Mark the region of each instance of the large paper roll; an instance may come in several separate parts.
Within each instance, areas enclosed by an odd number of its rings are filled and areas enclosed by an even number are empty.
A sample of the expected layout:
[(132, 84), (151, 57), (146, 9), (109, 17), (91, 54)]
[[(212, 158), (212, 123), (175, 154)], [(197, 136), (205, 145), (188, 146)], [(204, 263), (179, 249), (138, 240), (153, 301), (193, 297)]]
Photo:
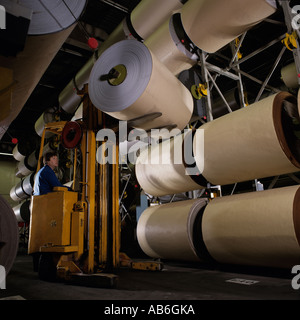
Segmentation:
[(251, 1), (237, 0), (189, 0), (181, 9), (183, 25), (186, 32), (192, 41), (201, 49), (209, 53), (215, 52), (258, 23), (275, 12), (276, 9), (264, 0), (255, 0)]
[(157, 0), (144, 0), (132, 11), (130, 18), (132, 25), (134, 29), (138, 34), (141, 38), (145, 39), (149, 36), (174, 12), (178, 10), (182, 7), (182, 2), (179, 0), (163, 0), (165, 1)]
[(4, 267), (7, 275), (8, 274), (14, 262), (15, 258), (17, 254), (19, 243), (19, 233), (17, 221), (14, 213), (12, 209), (6, 200), (0, 195), (0, 265)]
[(262, 266), (284, 268), (291, 268), (295, 265), (300, 264), (300, 191), (299, 186), (288, 187), (224, 197), (215, 199), (209, 203), (204, 212), (202, 220), (202, 228), (203, 240), (211, 256), (216, 260), (221, 263)]
[[(125, 40), (115, 44), (104, 52), (95, 64), (92, 70), (89, 81), (89, 93), (92, 103), (100, 110), (120, 120), (130, 120), (156, 113), (162, 113), (159, 117), (149, 121), (149, 119), (137, 127), (146, 130), (159, 127), (172, 126), (179, 128), (181, 130), (187, 125), (191, 117), (193, 110), (193, 101), (191, 93), (181, 83), (151, 52), (145, 45), (135, 40)], [(117, 74), (117, 79), (108, 80), (100, 80), (114, 73)]]
[[(0, 128), (9, 125), (17, 116), (23, 107), (49, 65), (64, 42), (76, 25), (74, 24), (70, 27), (60, 32), (47, 35), (28, 36), (26, 42), (24, 50), (15, 57), (6, 57), (0, 56), (0, 65), (13, 69), (14, 75), (15, 86), (13, 87), (11, 111), (9, 116), (4, 120), (0, 122)], [(0, 132), (0, 139), (1, 137), (2, 132)]]
[(143, 190), (149, 194), (156, 196), (160, 196), (185, 192), (206, 187), (206, 185), (201, 176), (197, 176), (196, 172), (188, 171), (187, 162), (192, 165), (193, 158), (189, 159), (184, 159), (184, 145), (186, 145), (186, 155), (192, 156), (192, 143), (188, 144), (188, 139), (192, 139), (192, 132), (190, 131), (183, 134), (180, 134), (159, 144), (155, 144), (142, 151), (136, 162), (135, 170), (137, 179)]
[(200, 224), (197, 218), (201, 215), (201, 211), (207, 203), (206, 199), (194, 199), (192, 200), (183, 201), (155, 206), (150, 207), (143, 212), (138, 222), (137, 229), (137, 236), (139, 244), (144, 252), (149, 256), (153, 258), (158, 258), (191, 261), (198, 261), (201, 254), (198, 250), (198, 244), (194, 243)]
[(193, 65), (197, 63), (196, 57), (185, 49), (184, 46), (177, 37), (174, 29), (173, 20), (173, 16), (160, 26), (152, 35), (148, 37), (144, 43), (159, 60), (175, 75), (186, 69), (190, 69)]
[[(293, 131), (292, 120), (284, 110), (284, 102), (288, 101), (294, 104), (295, 108), (294, 112), (297, 113), (297, 99), (289, 93), (281, 92), (281, 93), (270, 96), (254, 104), (226, 115), (207, 123), (201, 127), (204, 131), (204, 141), (202, 136), (203, 132), (197, 130), (194, 140), (194, 153), (197, 165), (203, 176), (212, 184), (221, 185), (284, 174), (299, 171), (300, 166), (299, 147), (299, 140)], [(203, 150), (203, 140), (204, 142), (204, 153)]]
[(28, 34), (33, 35), (47, 34), (57, 32), (67, 28), (73, 24), (78, 20), (84, 9), (86, 4), (86, 0), (45, 0), (41, 1), (35, 0), (22, 0), (21, 3), (24, 6), (29, 8), (33, 10), (31, 21), (29, 27)]

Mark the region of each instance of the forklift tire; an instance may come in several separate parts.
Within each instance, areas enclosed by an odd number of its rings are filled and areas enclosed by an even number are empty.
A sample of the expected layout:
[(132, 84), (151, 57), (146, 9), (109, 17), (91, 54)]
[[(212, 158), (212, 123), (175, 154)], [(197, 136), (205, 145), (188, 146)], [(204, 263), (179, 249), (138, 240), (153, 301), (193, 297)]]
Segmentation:
[(40, 256), (38, 268), (38, 273), (39, 279), (44, 281), (53, 282), (56, 280), (56, 266), (54, 262), (53, 255), (49, 253), (42, 253)]

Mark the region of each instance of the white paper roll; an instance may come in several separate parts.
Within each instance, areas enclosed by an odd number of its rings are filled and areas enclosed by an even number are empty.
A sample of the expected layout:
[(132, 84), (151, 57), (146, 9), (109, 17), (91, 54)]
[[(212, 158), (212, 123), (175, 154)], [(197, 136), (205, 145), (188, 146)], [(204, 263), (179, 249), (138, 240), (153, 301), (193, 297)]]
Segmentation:
[(24, 154), (20, 151), (18, 147), (19, 147), (19, 144), (17, 144), (14, 148), (12, 154), (13, 152), (13, 156), (15, 160), (20, 161), (24, 159), (26, 155), (27, 154)]
[(84, 9), (86, 4), (86, 0), (45, 0), (41, 1), (37, 0), (23, 0), (19, 3), (33, 10), (32, 18), (29, 27), (28, 34), (32, 35), (36, 35), (47, 34), (57, 32), (67, 28), (77, 21)]
[[(299, 171), (300, 165), (299, 152), (295, 148), (296, 144), (299, 139), (293, 134), (292, 127), (283, 116), (284, 100), (297, 104), (297, 99), (287, 92), (281, 92), (281, 93), (270, 96), (254, 104), (226, 115), (207, 123), (200, 128), (204, 130), (204, 141), (202, 137), (203, 132), (197, 131), (194, 140), (194, 153), (197, 165), (203, 176), (211, 183), (217, 185), (223, 185), (260, 178), (269, 177)], [(201, 139), (197, 139), (199, 135)]]
[(14, 213), (18, 222), (29, 222), (30, 218), (30, 210), (29, 205), (30, 207), (30, 201), (25, 201), (14, 207), (13, 208)]
[(181, 9), (183, 25), (186, 32), (192, 41), (201, 49), (209, 53), (215, 52), (258, 23), (275, 12), (277, 10), (265, 0), (254, 0), (250, 1), (238, 0), (189, 0)]
[[(55, 122), (55, 118), (54, 111), (56, 111), (52, 108), (51, 108), (42, 113), (41, 115), (35, 123), (35, 130), (37, 134), (38, 134), (41, 138), (46, 124), (50, 123), (51, 122)], [(48, 138), (52, 136), (54, 134), (48, 131), (45, 134), (45, 138)]]
[(214, 199), (209, 203), (205, 209), (202, 220), (202, 228), (203, 240), (211, 256), (219, 262), (223, 263), (249, 265), (270, 267), (287, 268), (291, 269), (295, 265), (300, 264), (300, 191), (299, 186), (293, 186), (291, 187), (279, 188), (271, 190), (248, 193)]
[[(159, 144), (152, 145), (141, 153), (137, 160), (135, 169), (137, 180), (144, 191), (151, 195), (160, 196), (185, 192), (203, 188), (207, 185), (202, 186), (198, 176), (194, 173), (192, 177), (186, 169), (186, 165), (183, 157), (184, 140), (187, 141), (187, 135), (192, 135), (191, 131), (184, 134), (180, 134)], [(192, 156), (192, 150), (188, 150), (188, 144), (187, 146), (187, 151)], [(192, 149), (192, 142), (190, 145), (190, 149)], [(198, 178), (198, 184), (195, 180), (193, 180)], [(192, 136), (189, 137), (191, 140)]]
[(198, 246), (194, 242), (195, 223), (198, 216), (207, 203), (207, 199), (194, 199), (192, 200), (182, 201), (150, 207), (143, 212), (138, 222), (137, 229), (137, 237), (139, 244), (144, 252), (150, 257), (155, 258), (171, 259), (189, 261), (200, 261), (196, 247)]
[[(120, 120), (132, 120), (153, 113), (163, 113), (160, 117), (150, 121), (148, 120), (143, 124), (137, 127), (146, 130), (159, 127), (173, 125), (181, 130), (186, 126), (190, 119), (193, 111), (193, 101), (191, 93), (181, 83), (150, 51), (145, 45), (135, 40), (125, 40), (115, 44), (104, 52), (95, 64), (92, 70), (89, 81), (89, 93), (92, 103), (100, 110)], [(99, 80), (101, 76), (109, 74), (115, 68), (120, 68), (122, 69), (116, 83), (112, 84), (108, 81), (103, 81)]]

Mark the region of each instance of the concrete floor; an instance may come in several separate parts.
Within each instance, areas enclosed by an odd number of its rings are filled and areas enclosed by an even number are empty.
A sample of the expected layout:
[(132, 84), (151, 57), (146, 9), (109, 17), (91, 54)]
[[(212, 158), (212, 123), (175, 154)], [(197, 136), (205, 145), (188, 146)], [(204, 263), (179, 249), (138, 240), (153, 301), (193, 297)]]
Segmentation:
[[(209, 266), (190, 265), (179, 263), (170, 263), (164, 262), (164, 270), (155, 272), (124, 269), (118, 270), (118, 286), (114, 289), (96, 288), (59, 283), (46, 282), (39, 280), (38, 275), (32, 270), (32, 258), (24, 253), (19, 253), (6, 280), (6, 290), (0, 290), (0, 299), (50, 300), (104, 300), (108, 301), (119, 300), (213, 300), (300, 300), (300, 291), (292, 288), (291, 281), (294, 276), (289, 272), (280, 272), (276, 270), (262, 270), (258, 269), (248, 270), (239, 267), (213, 268)], [(240, 283), (236, 283), (233, 279), (243, 279)]]

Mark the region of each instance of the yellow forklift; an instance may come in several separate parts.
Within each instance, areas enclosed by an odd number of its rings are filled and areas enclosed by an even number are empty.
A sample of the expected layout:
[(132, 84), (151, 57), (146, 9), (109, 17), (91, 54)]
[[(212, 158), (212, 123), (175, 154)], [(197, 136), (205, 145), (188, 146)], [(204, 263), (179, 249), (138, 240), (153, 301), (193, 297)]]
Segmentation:
[[(78, 94), (82, 96), (83, 110), (83, 116), (82, 121), (61, 121), (46, 124), (42, 136), (37, 171), (39, 170), (43, 152), (46, 132), (51, 132), (61, 137), (61, 142), (64, 147), (73, 151), (73, 192), (64, 187), (55, 187), (53, 192), (39, 196), (32, 196), (28, 251), (29, 254), (40, 254), (38, 272), (41, 279), (48, 280), (60, 279), (74, 283), (104, 287), (116, 287), (118, 276), (115, 274), (120, 267), (154, 271), (163, 269), (161, 261), (133, 261), (125, 254), (120, 252), (121, 236), (121, 229), (119, 211), (119, 166), (118, 143), (113, 146), (114, 163), (99, 164), (96, 159), (96, 150), (105, 153), (107, 142), (96, 142), (96, 132), (103, 127), (103, 114), (93, 106), (89, 99), (87, 86)], [(80, 170), (79, 192), (75, 190), (75, 181)], [(80, 168), (77, 167), (77, 159), (79, 153), (81, 157)]]

